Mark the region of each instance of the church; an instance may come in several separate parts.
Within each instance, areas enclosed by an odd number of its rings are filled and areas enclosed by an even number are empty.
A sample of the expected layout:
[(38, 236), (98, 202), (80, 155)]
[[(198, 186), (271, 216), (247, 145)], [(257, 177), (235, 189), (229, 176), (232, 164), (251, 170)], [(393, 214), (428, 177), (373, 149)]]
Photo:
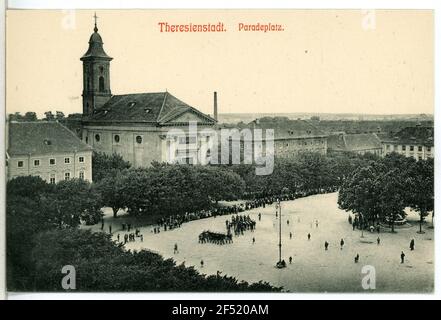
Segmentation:
[[(141, 93), (112, 95), (110, 83), (110, 69), (112, 58), (104, 50), (102, 36), (99, 34), (95, 15), (95, 24), (94, 31), (90, 37), (88, 50), (80, 59), (83, 64), (82, 121), (81, 139), (96, 151), (108, 154), (118, 153), (134, 167), (147, 167), (153, 162), (200, 164), (207, 163), (210, 156), (210, 148), (212, 136), (204, 132), (203, 128), (213, 128), (217, 122), (217, 103), (215, 99), (214, 118), (201, 112), (167, 92)], [(196, 124), (198, 129), (196, 134), (189, 132), (190, 123)]]

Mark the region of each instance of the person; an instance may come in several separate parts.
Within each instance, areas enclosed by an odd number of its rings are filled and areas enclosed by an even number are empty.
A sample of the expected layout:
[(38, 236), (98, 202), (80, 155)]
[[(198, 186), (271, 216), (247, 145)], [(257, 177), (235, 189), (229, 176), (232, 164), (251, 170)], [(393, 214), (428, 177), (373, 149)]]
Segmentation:
[(174, 248), (174, 254), (178, 253), (178, 247), (177, 243), (175, 243)]
[(319, 223), (317, 219), (315, 223), (316, 224), (316, 228), (318, 228)]
[(143, 234), (140, 235), (141, 242), (143, 242)]
[(309, 241), (311, 237), (310, 233), (309, 232), (307, 236), (308, 238)]
[(325, 247), (326, 252), (328, 249), (329, 244), (326, 240), (324, 245)]
[(290, 255), (289, 260), (289, 264), (292, 264), (292, 257)]
[(378, 236), (377, 241), (377, 245), (380, 245), (380, 238)]
[(359, 259), (359, 255), (358, 252), (354, 259), (354, 262), (357, 263), (358, 263)]
[(253, 236), (252, 241), (253, 245), (255, 242), (255, 238)]
[(350, 223), (352, 226), (352, 217), (349, 213), (348, 218), (349, 225)]
[(261, 213), (259, 213), (258, 216), (258, 220), (261, 221)]
[(410, 243), (410, 250), (413, 251), (415, 246), (415, 242), (413, 238)]
[(287, 225), (289, 225), (289, 220), (287, 220)]
[(102, 219), (101, 224), (101, 230), (105, 229), (104, 228), (104, 219)]
[(341, 251), (344, 245), (344, 241), (345, 240), (341, 239), (340, 243)]
[(377, 227), (377, 233), (380, 234), (380, 225), (378, 222)]
[(351, 225), (353, 226), (353, 231), (354, 231), (356, 227), (356, 223), (355, 222)]
[(120, 242), (120, 234), (118, 232), (117, 237), (117, 241)]
[(289, 235), (290, 239), (292, 239), (292, 232), (290, 232)]
[(401, 262), (403, 265), (404, 261), (405, 255), (403, 251), (401, 253)]
[(276, 209), (276, 219), (278, 216), (278, 211)]
[(109, 225), (109, 232), (111, 235), (112, 231), (112, 225)]
[(204, 265), (204, 261), (202, 259), (200, 263), (201, 265), (201, 269)]

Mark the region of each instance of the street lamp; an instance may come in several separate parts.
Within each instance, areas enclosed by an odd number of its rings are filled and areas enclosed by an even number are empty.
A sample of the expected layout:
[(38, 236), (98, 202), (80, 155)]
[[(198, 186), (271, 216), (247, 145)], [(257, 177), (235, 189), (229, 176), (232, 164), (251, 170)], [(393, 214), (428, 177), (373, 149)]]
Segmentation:
[(277, 199), (276, 207), (276, 211), (278, 208), (279, 212), (279, 245), (278, 243), (279, 249), (279, 259), (277, 263), (276, 262), (276, 267), (280, 269), (280, 268), (284, 268), (286, 267), (286, 263), (283, 261), (282, 260), (282, 247), (281, 232), (282, 224), (281, 222), (282, 220), (281, 203), (279, 199)]

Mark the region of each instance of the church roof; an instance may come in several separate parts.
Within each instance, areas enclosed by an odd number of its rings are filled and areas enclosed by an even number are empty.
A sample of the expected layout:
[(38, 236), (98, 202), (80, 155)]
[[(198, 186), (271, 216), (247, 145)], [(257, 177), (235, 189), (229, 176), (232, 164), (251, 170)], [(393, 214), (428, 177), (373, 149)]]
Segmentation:
[(214, 124), (216, 120), (192, 107), (184, 102), (178, 99), (168, 92), (158, 92), (156, 93), (142, 93), (119, 95), (114, 95), (100, 108), (95, 111), (84, 120), (88, 122), (131, 122), (152, 123), (158, 125), (167, 125), (167, 123), (177, 118), (187, 112), (191, 112), (201, 118), (203, 123)]
[(328, 149), (335, 151), (357, 151), (377, 149), (381, 149), (381, 144), (380, 140), (377, 135), (372, 133), (366, 134), (338, 134), (329, 136), (327, 141)]
[(82, 141), (71, 131), (56, 121), (51, 122), (43, 121), (37, 121), (35, 122), (9, 122), (8, 127), (9, 134), (8, 135), (8, 152), (9, 156), (27, 155), (32, 154), (40, 155), (45, 154), (66, 153), (84, 151), (91, 151), (93, 148)]
[(80, 59), (81, 60), (85, 60), (93, 58), (101, 58), (109, 60), (109, 61), (113, 59), (109, 56), (106, 53), (103, 48), (103, 43), (102, 38), (98, 32), (98, 28), (95, 24), (94, 33), (90, 36), (89, 43), (89, 47), (87, 51)]

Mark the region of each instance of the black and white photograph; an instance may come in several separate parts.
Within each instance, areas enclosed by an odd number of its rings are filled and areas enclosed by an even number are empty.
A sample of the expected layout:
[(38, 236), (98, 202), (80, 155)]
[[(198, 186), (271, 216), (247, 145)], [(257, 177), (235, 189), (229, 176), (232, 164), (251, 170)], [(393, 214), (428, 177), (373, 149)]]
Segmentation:
[(5, 289), (11, 298), (22, 293), (246, 293), (433, 294), (435, 290), (435, 62), (435, 17), (433, 9), (5, 9), (5, 166)]

